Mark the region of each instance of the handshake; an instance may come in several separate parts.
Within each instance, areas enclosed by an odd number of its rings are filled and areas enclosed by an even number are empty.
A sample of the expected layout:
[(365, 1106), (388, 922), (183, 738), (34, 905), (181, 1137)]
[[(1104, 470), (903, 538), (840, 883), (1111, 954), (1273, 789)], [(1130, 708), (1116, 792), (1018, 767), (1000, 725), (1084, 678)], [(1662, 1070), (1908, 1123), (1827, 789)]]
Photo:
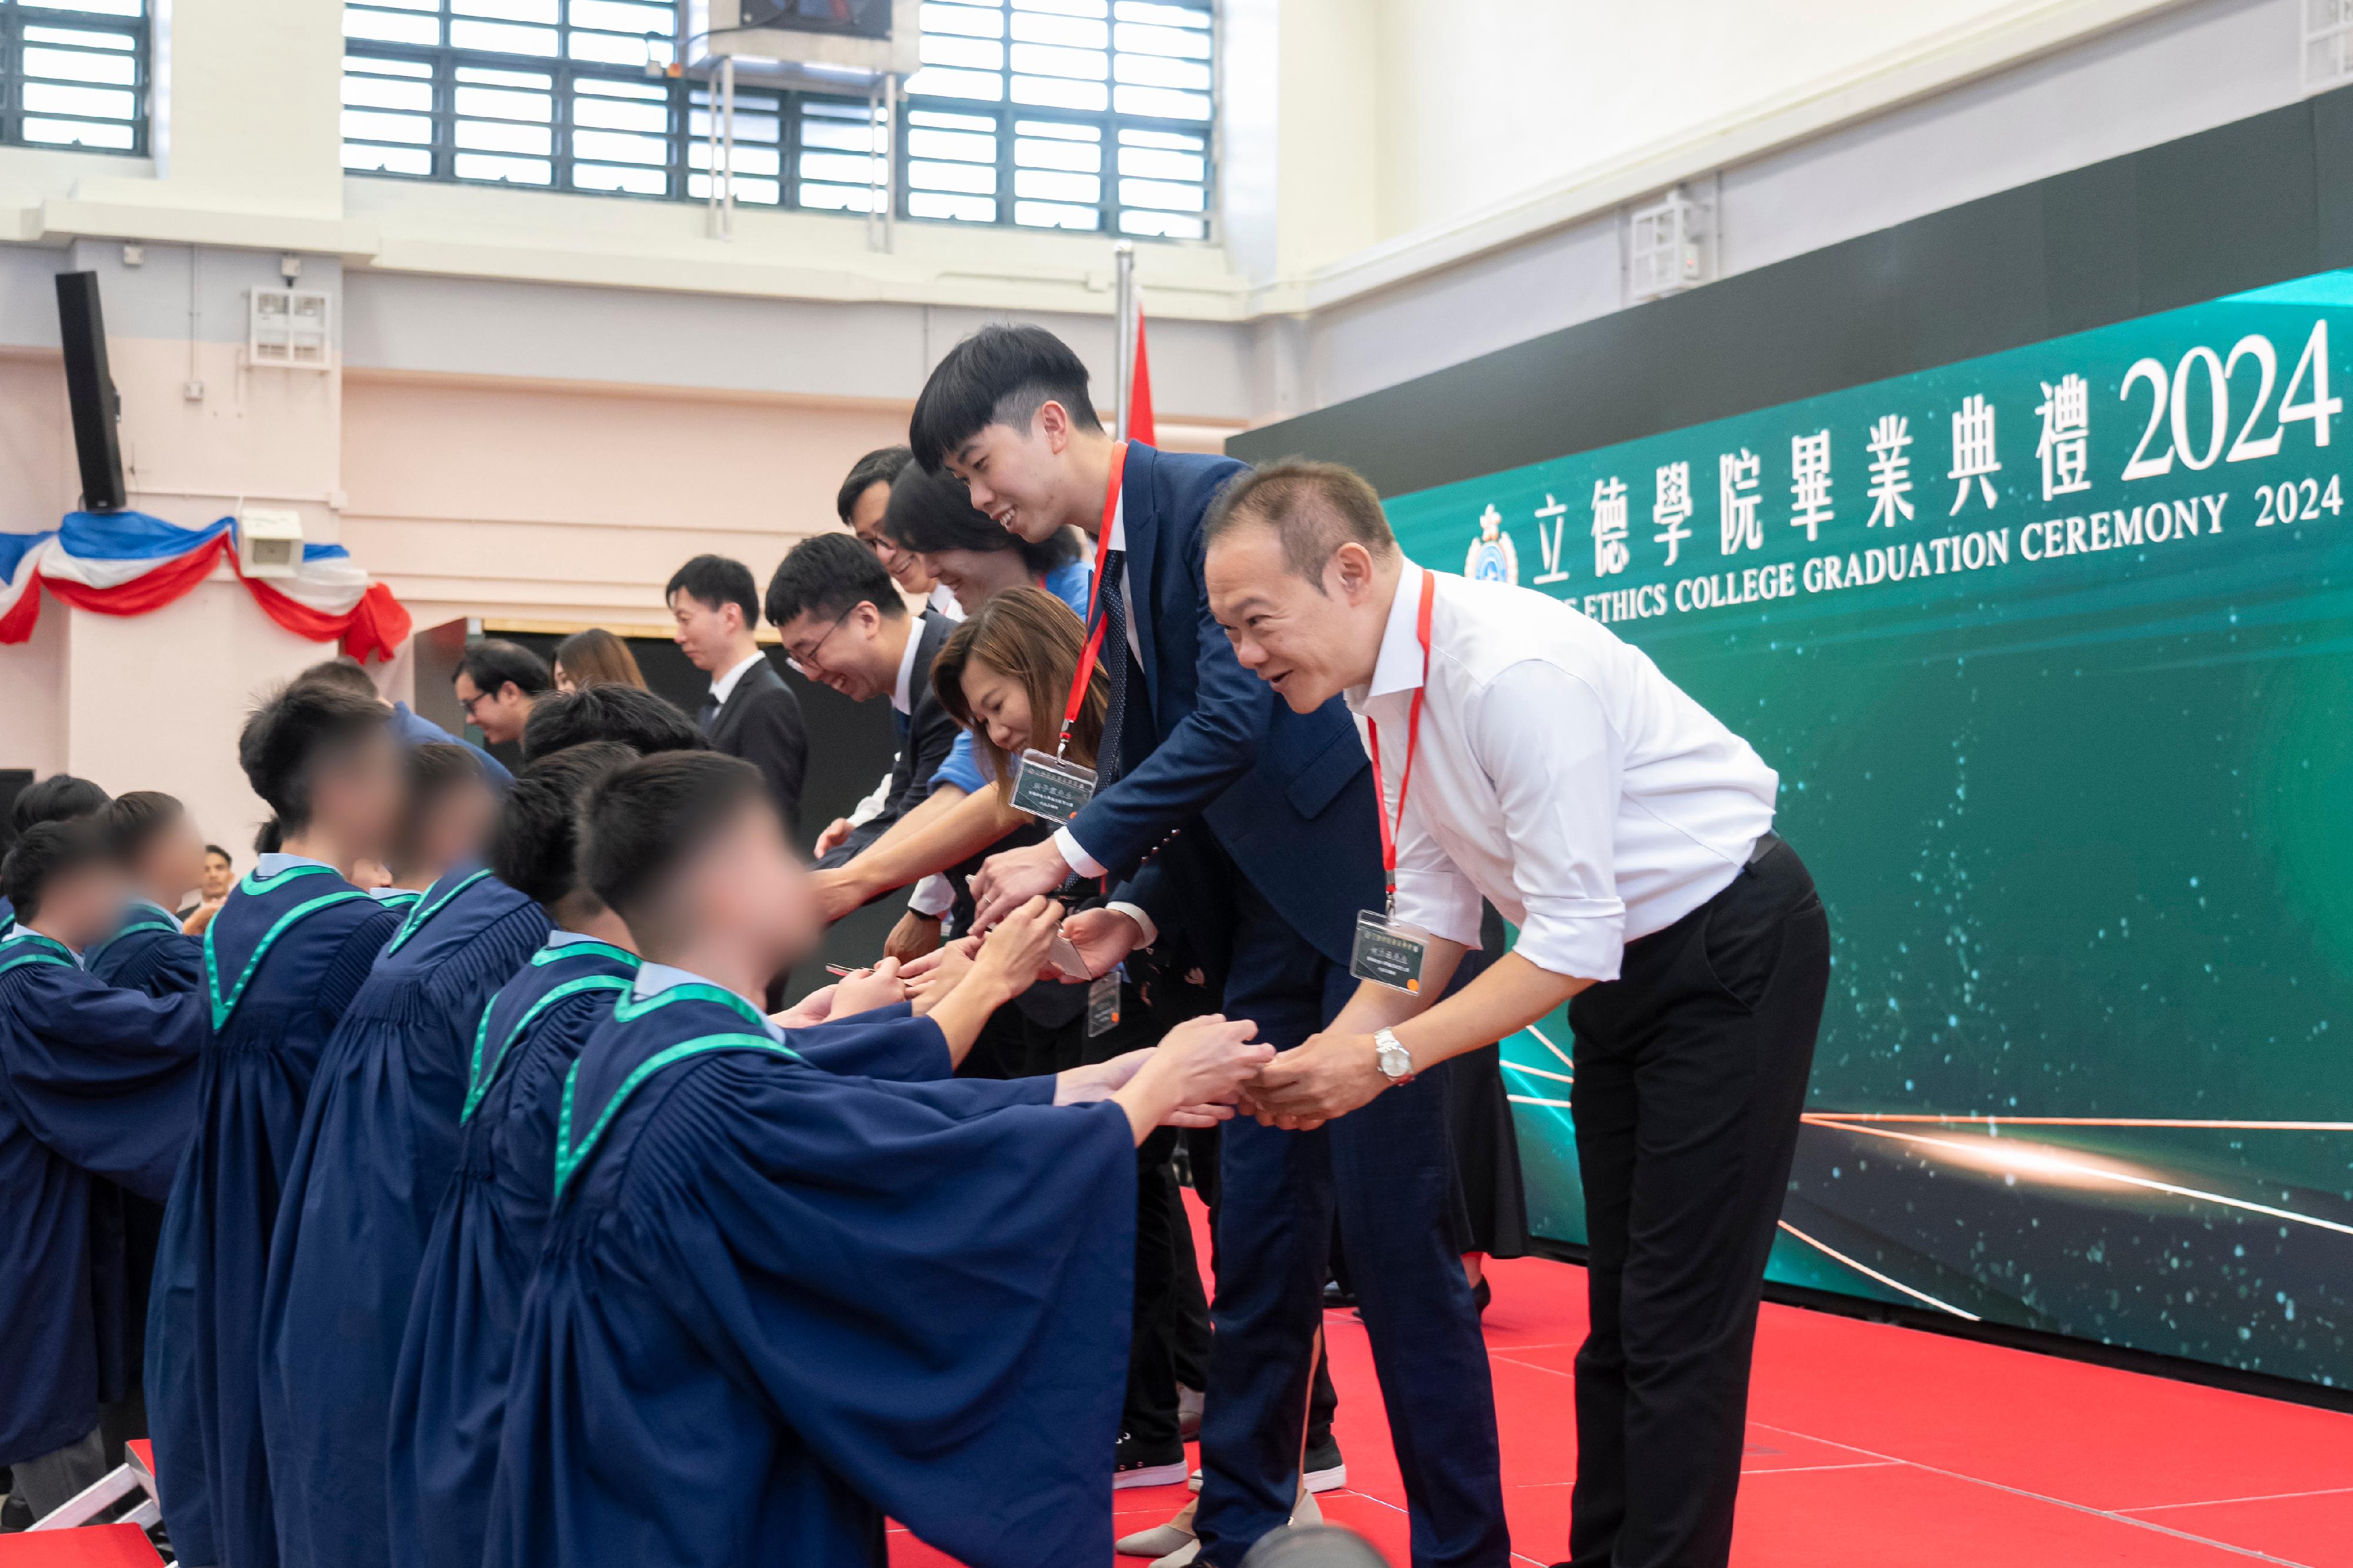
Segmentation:
[[(1022, 905), (984, 935), (967, 937), (904, 963), (891, 957), (871, 969), (848, 973), (774, 1020), (786, 1028), (804, 1027), (907, 1001), (917, 1016), (932, 1016), (953, 1044), (961, 1035), (967, 1047), (980, 1020), (1042, 978), (1071, 979), (1068, 953), (1060, 966), (1050, 962), (1063, 924), (1059, 904), (1042, 896)], [(1208, 1127), (1232, 1117), (1245, 1089), (1276, 1057), (1273, 1047), (1254, 1043), (1255, 1024), (1209, 1015), (1172, 1028), (1158, 1045), (1057, 1075), (1055, 1104), (1076, 1104), (1112, 1100), (1126, 1112), (1138, 1142), (1156, 1126)]]

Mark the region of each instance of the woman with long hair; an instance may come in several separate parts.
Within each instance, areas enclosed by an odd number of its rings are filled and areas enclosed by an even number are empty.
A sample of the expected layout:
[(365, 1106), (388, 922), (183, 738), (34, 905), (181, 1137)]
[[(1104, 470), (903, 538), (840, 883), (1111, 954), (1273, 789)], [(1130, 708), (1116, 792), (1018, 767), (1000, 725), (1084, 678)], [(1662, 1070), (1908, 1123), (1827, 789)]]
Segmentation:
[[(933, 686), (948, 715), (969, 732), (1000, 800), (1009, 803), (1014, 775), (1023, 751), (1051, 749), (1083, 647), (1084, 626), (1056, 595), (1035, 586), (1017, 586), (994, 594), (953, 633), (933, 666)], [(1098, 665), (1072, 730), (1068, 758), (1092, 767), (1108, 702), (1108, 681)]]
[(911, 462), (894, 479), (882, 521), (882, 532), (902, 550), (921, 555), (934, 578), (952, 592), (967, 616), (998, 593), (1024, 584), (1044, 588), (1083, 617), (1092, 574), (1076, 531), (1065, 528), (1042, 543), (1029, 543), (973, 508), (964, 483), (946, 471), (930, 475)]
[(587, 686), (602, 684), (621, 685), (645, 689), (649, 687), (626, 641), (601, 627), (591, 627), (567, 637), (555, 647), (554, 679), (558, 689), (568, 693)]

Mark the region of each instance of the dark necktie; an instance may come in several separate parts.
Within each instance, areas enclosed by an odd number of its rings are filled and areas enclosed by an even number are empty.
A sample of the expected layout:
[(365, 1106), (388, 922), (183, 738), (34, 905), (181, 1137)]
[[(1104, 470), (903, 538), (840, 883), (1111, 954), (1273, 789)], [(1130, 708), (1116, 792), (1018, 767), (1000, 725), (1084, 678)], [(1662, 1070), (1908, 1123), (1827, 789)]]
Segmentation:
[(1097, 789), (1109, 786), (1124, 773), (1122, 751), (1128, 687), (1132, 663), (1127, 637), (1127, 622), (1123, 593), (1124, 551), (1113, 550), (1107, 553), (1097, 597), (1104, 626), (1101, 659), (1108, 687), (1107, 707), (1096, 759)]
[(714, 691), (706, 695), (697, 712), (697, 722), (700, 731), (707, 737), (712, 731), (723, 705)]

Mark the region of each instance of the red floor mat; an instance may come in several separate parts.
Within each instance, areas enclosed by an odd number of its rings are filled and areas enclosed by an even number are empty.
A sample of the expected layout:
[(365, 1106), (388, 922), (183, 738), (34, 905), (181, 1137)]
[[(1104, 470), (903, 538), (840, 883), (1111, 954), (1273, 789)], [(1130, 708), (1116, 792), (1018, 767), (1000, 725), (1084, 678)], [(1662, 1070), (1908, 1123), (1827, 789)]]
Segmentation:
[[(1804, 1310), (1768, 1305), (1762, 1315), (1733, 1563), (1742, 1568), (2013, 1568), (2018, 1564), (2182, 1568), (2267, 1562), (2296, 1568), (2353, 1568), (2353, 1416)], [(1581, 1269), (1527, 1258), (1493, 1266), (1494, 1303), (1486, 1318), (1515, 1562), (1543, 1565), (1564, 1558), (1574, 1466), (1573, 1352), (1586, 1328)], [(1399, 1568), (1408, 1563), (1408, 1518), (1364, 1331), (1349, 1313), (1326, 1315), (1349, 1488), (1322, 1499), (1328, 1518), (1364, 1532)], [(1120, 1531), (1158, 1523), (1187, 1500), (1176, 1487), (1119, 1493)], [(953, 1568), (952, 1561), (901, 1532), (892, 1534), (892, 1568)]]

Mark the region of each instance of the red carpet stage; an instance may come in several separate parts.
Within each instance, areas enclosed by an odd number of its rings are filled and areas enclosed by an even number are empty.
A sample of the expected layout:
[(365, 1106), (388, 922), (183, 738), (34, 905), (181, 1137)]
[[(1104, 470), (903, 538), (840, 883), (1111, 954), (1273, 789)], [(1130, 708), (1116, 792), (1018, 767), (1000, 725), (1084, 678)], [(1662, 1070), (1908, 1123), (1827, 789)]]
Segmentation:
[[(1764, 1308), (1734, 1562), (1745, 1568), (2014, 1568), (2022, 1563), (2069, 1568), (2220, 1568), (2255, 1562), (2317, 1568), (2353, 1568), (2353, 1416), (2053, 1358), (1769, 1304)], [(1564, 1557), (1575, 1449), (1571, 1415), (1571, 1363), (1585, 1326), (1583, 1270), (1539, 1259), (1494, 1265), (1494, 1302), (1485, 1319), (1502, 1430), (1506, 1499), (1517, 1563), (1548, 1564)], [(1336, 1426), (1352, 1484), (1320, 1500), (1328, 1518), (1366, 1533), (1400, 1568), (1408, 1563), (1407, 1518), (1364, 1331), (1349, 1312), (1329, 1312), (1326, 1328), (1341, 1400)], [(1119, 1493), (1121, 1531), (1160, 1522), (1186, 1500), (1181, 1486)], [(893, 1568), (944, 1568), (951, 1561), (901, 1532), (893, 1534)]]

